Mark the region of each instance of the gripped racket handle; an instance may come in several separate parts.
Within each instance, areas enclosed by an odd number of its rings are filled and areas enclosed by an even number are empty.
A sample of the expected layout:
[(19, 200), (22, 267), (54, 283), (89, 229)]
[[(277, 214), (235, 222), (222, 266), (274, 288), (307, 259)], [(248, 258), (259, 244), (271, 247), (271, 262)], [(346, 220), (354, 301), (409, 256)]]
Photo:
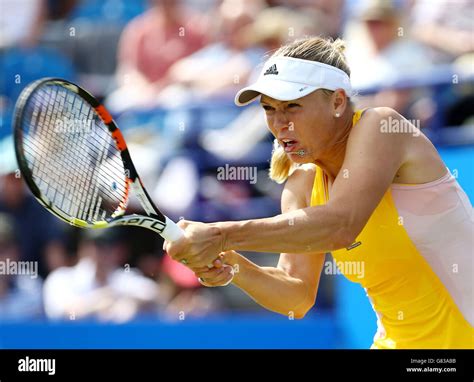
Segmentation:
[(182, 237), (184, 236), (184, 231), (173, 221), (167, 217), (165, 216), (166, 220), (165, 222), (166, 224), (164, 229), (161, 233), (160, 235), (166, 240), (170, 242), (173, 242), (178, 240)]
[[(164, 239), (170, 242), (173, 242), (178, 240), (182, 237), (184, 236), (184, 231), (173, 221), (167, 217), (165, 216), (166, 222), (165, 220), (165, 224), (166, 224), (164, 229), (160, 234)], [(210, 269), (214, 267), (213, 264), (209, 264), (206, 266)]]

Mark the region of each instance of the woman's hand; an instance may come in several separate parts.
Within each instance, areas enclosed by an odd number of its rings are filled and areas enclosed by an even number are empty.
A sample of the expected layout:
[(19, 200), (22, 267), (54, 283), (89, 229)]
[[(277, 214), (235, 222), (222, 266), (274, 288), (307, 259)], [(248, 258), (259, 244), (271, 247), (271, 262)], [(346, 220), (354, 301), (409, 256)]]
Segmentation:
[(199, 269), (195, 273), (198, 278), (199, 282), (203, 285), (207, 287), (214, 287), (225, 286), (229, 285), (232, 281), (234, 276), (234, 268), (230, 265), (225, 265), (220, 268), (215, 267), (210, 269), (206, 267)]
[(219, 254), (223, 249), (223, 237), (219, 228), (215, 225), (190, 221), (182, 220), (177, 223), (179, 227), (183, 229), (184, 233), (184, 237), (174, 242), (164, 242), (164, 249), (174, 260), (179, 261), (193, 269), (202, 268), (207, 266), (212, 267), (213, 261), (217, 259)]
[(234, 269), (232, 265), (225, 264), (225, 252), (220, 254), (218, 259), (214, 260), (212, 269), (208, 267), (198, 268), (192, 269), (195, 273), (198, 278), (200, 283), (205, 286), (210, 287), (226, 286), (231, 283), (234, 277)]

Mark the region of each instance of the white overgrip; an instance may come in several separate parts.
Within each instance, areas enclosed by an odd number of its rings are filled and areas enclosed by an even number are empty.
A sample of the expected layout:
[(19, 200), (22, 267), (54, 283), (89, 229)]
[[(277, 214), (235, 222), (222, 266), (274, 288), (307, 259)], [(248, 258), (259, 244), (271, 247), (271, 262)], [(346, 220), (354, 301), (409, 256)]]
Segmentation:
[(184, 236), (184, 231), (173, 221), (172, 220), (165, 216), (165, 227), (161, 234), (162, 237), (166, 240), (170, 242), (173, 242), (178, 240), (182, 237)]

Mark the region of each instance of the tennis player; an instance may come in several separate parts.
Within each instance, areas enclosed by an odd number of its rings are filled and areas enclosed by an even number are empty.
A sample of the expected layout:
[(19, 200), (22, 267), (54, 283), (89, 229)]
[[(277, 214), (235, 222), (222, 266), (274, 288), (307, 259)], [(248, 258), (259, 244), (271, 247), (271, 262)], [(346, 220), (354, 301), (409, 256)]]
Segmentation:
[[(344, 276), (364, 287), (378, 317), (378, 330), (371, 348), (474, 348), (473, 241), (474, 217), (470, 201), (441, 159), (432, 143), (413, 125), (392, 109), (383, 107), (356, 111), (351, 101), (350, 71), (343, 54), (343, 42), (315, 37), (298, 41), (282, 47), (267, 61), (256, 83), (239, 91), (234, 102), (241, 107), (259, 98), (266, 115), (267, 123), (278, 144), (273, 153), (269, 175), (278, 182), (286, 181), (281, 200), (282, 214), (269, 218), (207, 224), (181, 220), (180, 225), (185, 231), (185, 237), (175, 243), (166, 243), (166, 250), (173, 258), (186, 264), (209, 286), (224, 285), (231, 281), (267, 309), (301, 319), (314, 304), (326, 252), (331, 252)], [(237, 250), (263, 252), (282, 252), (277, 267), (260, 267), (239, 254)], [(223, 263), (235, 266), (235, 276)], [(215, 264), (209, 270), (206, 264)]]

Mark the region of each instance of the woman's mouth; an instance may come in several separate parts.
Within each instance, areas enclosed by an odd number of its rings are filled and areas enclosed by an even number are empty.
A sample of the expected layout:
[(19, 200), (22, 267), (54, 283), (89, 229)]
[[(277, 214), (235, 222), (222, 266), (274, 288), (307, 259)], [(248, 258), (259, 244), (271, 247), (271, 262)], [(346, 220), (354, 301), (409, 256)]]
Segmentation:
[(290, 153), (294, 153), (292, 152), (298, 151), (298, 143), (296, 140), (288, 139), (280, 139), (281, 142), (285, 152)]

